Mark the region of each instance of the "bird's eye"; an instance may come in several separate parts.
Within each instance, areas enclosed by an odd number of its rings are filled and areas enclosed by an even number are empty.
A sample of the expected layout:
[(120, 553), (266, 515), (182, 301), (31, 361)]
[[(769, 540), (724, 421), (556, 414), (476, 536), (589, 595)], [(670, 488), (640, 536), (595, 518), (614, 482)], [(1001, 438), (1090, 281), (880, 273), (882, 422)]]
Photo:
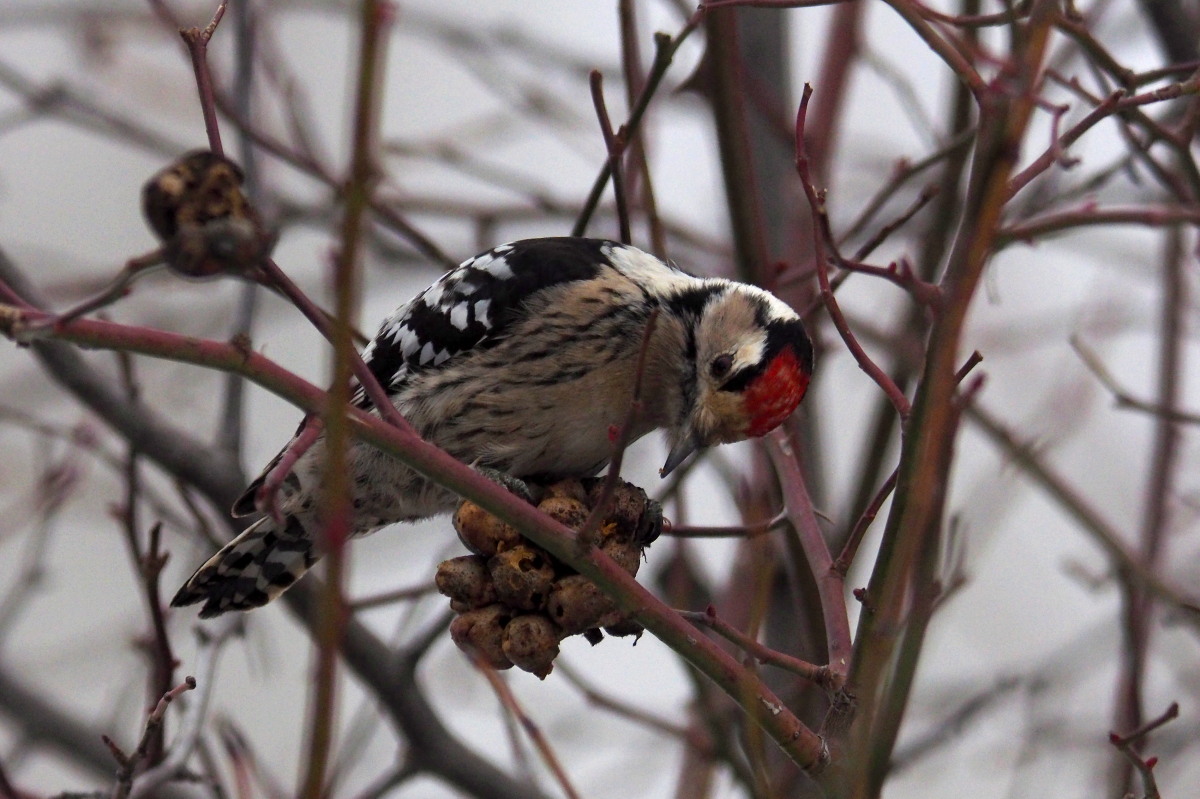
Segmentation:
[(710, 367), (710, 372), (713, 378), (719, 380), (727, 376), (731, 371), (733, 364), (733, 356), (729, 354), (722, 354), (713, 360)]

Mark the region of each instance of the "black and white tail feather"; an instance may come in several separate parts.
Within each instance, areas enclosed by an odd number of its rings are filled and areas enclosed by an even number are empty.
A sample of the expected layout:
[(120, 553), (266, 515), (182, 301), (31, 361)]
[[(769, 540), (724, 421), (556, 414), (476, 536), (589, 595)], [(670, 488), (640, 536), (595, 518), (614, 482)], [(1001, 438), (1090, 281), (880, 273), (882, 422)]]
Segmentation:
[(306, 531), (296, 516), (286, 516), (280, 523), (268, 515), (254, 523), (204, 563), (180, 589), (172, 601), (173, 606), (183, 606), (204, 601), (199, 615), (203, 618), (210, 618), (231, 610), (244, 610), (261, 606), (271, 601), (294, 583), (316, 562), (315, 538)]

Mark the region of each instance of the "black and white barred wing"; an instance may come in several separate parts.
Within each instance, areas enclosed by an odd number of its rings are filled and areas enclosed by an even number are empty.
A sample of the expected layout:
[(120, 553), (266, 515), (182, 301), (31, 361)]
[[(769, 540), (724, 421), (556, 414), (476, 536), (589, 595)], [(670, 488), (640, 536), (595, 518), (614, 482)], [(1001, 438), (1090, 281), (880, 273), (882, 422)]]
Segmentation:
[[(504, 244), (471, 258), (449, 272), (387, 318), (363, 353), (364, 361), (389, 396), (398, 393), (408, 380), (419, 374), (445, 367), (458, 354), (499, 343), (522, 311), (524, 304), (540, 291), (563, 283), (594, 278), (607, 263), (613, 247), (622, 246), (609, 241), (569, 238), (541, 238)], [(291, 446), (290, 441), (243, 493), (233, 507), (234, 515), (248, 515), (256, 510), (255, 497), (267, 476)], [(357, 388), (352, 402), (361, 408), (371, 407), (362, 387)]]
[(500, 246), (472, 258), (445, 275), (386, 320), (362, 357), (389, 394), (397, 393), (411, 376), (444, 366), (457, 355), (470, 350), (489, 347), (502, 340), (527, 301), (541, 291), (563, 283), (594, 278), (607, 262), (605, 248), (615, 246), (610, 242), (568, 238), (549, 238), (520, 241)]

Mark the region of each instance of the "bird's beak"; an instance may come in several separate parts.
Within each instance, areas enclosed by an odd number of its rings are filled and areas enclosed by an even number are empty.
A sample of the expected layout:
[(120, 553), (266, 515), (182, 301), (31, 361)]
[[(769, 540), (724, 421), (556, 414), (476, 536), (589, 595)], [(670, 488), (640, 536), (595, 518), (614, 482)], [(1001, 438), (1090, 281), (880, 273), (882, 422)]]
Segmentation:
[(666, 477), (689, 456), (701, 447), (701, 443), (697, 434), (693, 432), (682, 437), (672, 448), (664, 465), (660, 471), (660, 477)]

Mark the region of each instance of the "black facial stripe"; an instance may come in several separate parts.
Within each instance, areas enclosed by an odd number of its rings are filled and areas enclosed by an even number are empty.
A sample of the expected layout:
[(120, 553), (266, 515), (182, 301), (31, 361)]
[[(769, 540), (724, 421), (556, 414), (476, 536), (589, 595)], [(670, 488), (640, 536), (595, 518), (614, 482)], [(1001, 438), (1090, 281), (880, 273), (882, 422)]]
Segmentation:
[(796, 320), (774, 320), (766, 323), (767, 336), (763, 356), (760, 361), (736, 372), (719, 388), (724, 391), (737, 392), (745, 390), (751, 382), (762, 374), (777, 355), (789, 346), (795, 351), (801, 367), (806, 373), (811, 374), (813, 365), (813, 352), (811, 343), (800, 321)]
[(679, 292), (667, 299), (666, 304), (671, 312), (681, 317), (699, 321), (705, 307), (720, 295), (712, 290), (711, 286), (699, 285)]
[(772, 356), (769, 355), (759, 362), (736, 372), (719, 388), (723, 391), (736, 392), (742, 392), (752, 381), (763, 373)]
[(808, 374), (812, 373), (814, 361), (813, 349), (812, 344), (800, 320), (796, 318), (791, 320), (774, 320), (767, 324), (767, 337), (765, 362), (769, 362), (772, 358), (786, 346), (792, 346), (796, 352), (801, 368)]
[(811, 342), (799, 318), (795, 318), (783, 320), (772, 316), (767, 301), (761, 298), (756, 298), (755, 309), (756, 321), (768, 331), (764, 361), (769, 363), (774, 356), (790, 343), (794, 347), (801, 365), (810, 374), (813, 366), (813, 351)]

